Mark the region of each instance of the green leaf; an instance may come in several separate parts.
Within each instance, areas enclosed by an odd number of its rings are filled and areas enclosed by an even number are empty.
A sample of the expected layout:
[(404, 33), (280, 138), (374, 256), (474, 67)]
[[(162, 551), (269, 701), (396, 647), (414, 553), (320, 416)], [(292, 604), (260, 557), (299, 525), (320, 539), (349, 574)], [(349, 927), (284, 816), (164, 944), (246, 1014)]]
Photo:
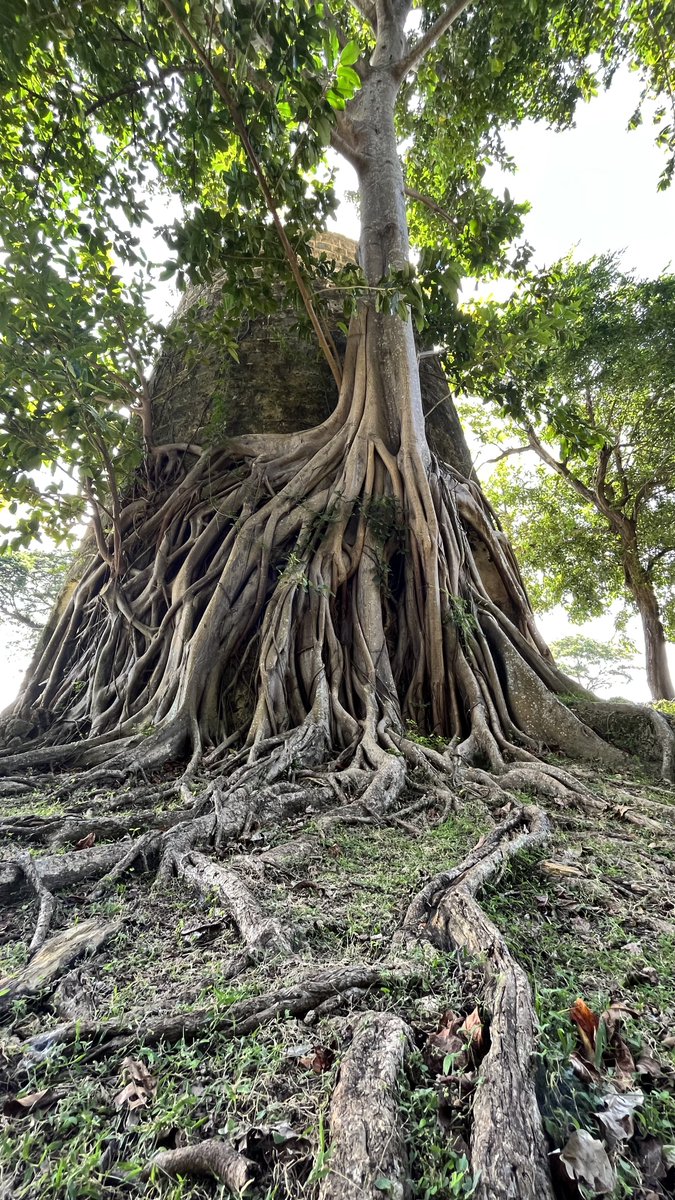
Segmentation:
[(340, 55), (339, 62), (340, 66), (351, 66), (359, 59), (361, 52), (360, 46), (356, 41), (352, 40), (344, 47)]

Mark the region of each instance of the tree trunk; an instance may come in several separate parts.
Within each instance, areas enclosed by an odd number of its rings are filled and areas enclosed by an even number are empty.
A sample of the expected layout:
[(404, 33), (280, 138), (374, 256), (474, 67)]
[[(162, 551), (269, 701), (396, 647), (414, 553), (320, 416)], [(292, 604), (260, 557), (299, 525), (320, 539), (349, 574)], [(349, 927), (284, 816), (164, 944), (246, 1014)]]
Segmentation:
[[(441, 954), (468, 951), (484, 963), (485, 1022), (494, 1039), (482, 1065), (472, 1150), (484, 1199), (538, 1200), (550, 1194), (547, 1153), (531, 1075), (534, 1018), (529, 983), (480, 913), (476, 893), (507, 859), (549, 836), (540, 810), (514, 805), (513, 793), (535, 792), (560, 805), (601, 805), (548, 751), (622, 768), (626, 757), (583, 725), (557, 697), (570, 689), (537, 632), (513, 553), (474, 478), (456, 421), (448, 420), (444, 440), (453, 461), (441, 461), (427, 437), (412, 318), (386, 315), (365, 302), (349, 328), (338, 404), (311, 428), (231, 434), (212, 420), (198, 419), (192, 437), (155, 447), (127, 490), (114, 539), (122, 569), (115, 573), (113, 554), (93, 549), (76, 586), (60, 607), (4, 728), (9, 739), (0, 772), (11, 778), (62, 767), (92, 768), (61, 786), (69, 799), (83, 789), (85, 811), (116, 802), (97, 788), (137, 781), (133, 805), (182, 796), (184, 821), (147, 823), (120, 854), (106, 855), (96, 894), (134, 867), (152, 865), (162, 885), (172, 874), (202, 895), (216, 893), (247, 946), (225, 971), (235, 973), (254, 957), (288, 957), (301, 931), (270, 917), (267, 892), (246, 868), (213, 864), (201, 854), (294, 823), (292, 838), (323, 838), (332, 824), (400, 824), (419, 800), (440, 799), (444, 814), (468, 792), (504, 809), (507, 815), (460, 865), (419, 894), (416, 914), (443, 924)], [(405, 1136), (397, 1090), (408, 1047), (407, 1021), (387, 1015), (358, 1027), (331, 1110), (332, 1157), (322, 1193), (357, 1200), (388, 1190), (406, 1194)], [(394, 129), (395, 71), (405, 43), (402, 12), (383, 4), (372, 68), (350, 112), (361, 196), (361, 264), (372, 287), (407, 265), (409, 252), (402, 175)], [(399, 966), (332, 966), (319, 974), (294, 983), (218, 1009), (198, 1009), (139, 1025), (137, 1019), (62, 1027), (45, 1033), (45, 1046), (91, 1036), (95, 1056), (119, 1050), (135, 1037), (175, 1040), (221, 1027), (238, 1038), (286, 1014), (312, 1020), (337, 1000), (420, 970), (419, 955)], [(526, 1140), (504, 1136), (496, 1150), (494, 1130), (525, 1130)], [(36, 867), (36, 892), (51, 890)], [(525, 1041), (519, 1045), (518, 1020), (525, 1011)], [(52, 862), (52, 887), (62, 878)]]
[(667, 658), (667, 644), (658, 603), (649, 574), (643, 567), (640, 558), (636, 521), (622, 516), (619, 525), (614, 519), (613, 524), (619, 535), (622, 545), (623, 566), (626, 586), (634, 601), (640, 616), (644, 635), (647, 681), (653, 700), (673, 700), (675, 695)]
[(639, 612), (642, 625), (645, 647), (647, 681), (653, 700), (675, 700), (675, 692), (667, 658), (667, 643), (661, 618), (658, 602), (648, 575), (642, 570), (640, 579), (627, 575), (628, 585)]
[[(178, 756), (187, 756), (189, 779), (207, 753), (219, 755), (236, 740), (261, 760), (274, 739), (283, 739), (289, 760), (315, 767), (337, 752), (353, 758), (354, 766), (389, 775), (392, 754), (411, 721), (421, 730), (448, 738), (461, 761), (505, 772), (509, 761), (536, 764), (541, 745), (616, 765), (621, 756), (584, 727), (554, 695), (569, 689), (537, 632), (514, 556), (475, 480), (466, 476), (466, 454), (444, 464), (432, 454), (426, 434), (419, 369), (411, 316), (388, 315), (367, 302), (349, 329), (339, 403), (320, 425), (290, 436), (255, 432), (227, 441), (212, 420), (200, 422), (186, 441), (157, 447), (131, 489), (114, 533), (115, 555), (95, 554), (34, 662), (13, 715), (29, 722), (39, 716), (38, 738), (52, 745), (0, 759), (4, 772), (62, 761), (93, 765), (109, 761), (116, 742), (116, 769), (153, 769)], [(404, 185), (393, 114), (406, 42), (403, 6), (382, 7), (373, 57), (347, 117), (359, 179), (362, 227), (359, 258), (368, 283), (376, 288), (410, 261)]]

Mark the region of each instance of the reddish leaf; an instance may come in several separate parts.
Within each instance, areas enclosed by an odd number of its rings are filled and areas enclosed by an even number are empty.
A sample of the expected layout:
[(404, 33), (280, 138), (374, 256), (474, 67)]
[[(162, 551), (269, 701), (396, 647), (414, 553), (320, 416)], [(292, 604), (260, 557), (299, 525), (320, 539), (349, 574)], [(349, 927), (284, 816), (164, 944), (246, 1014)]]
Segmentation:
[(474, 1052), (479, 1052), (482, 1046), (483, 1040), (483, 1025), (480, 1016), (477, 1006), (466, 1018), (458, 1031), (465, 1036), (470, 1046)]
[(299, 1058), (300, 1064), (317, 1074), (321, 1074), (332, 1066), (335, 1058), (335, 1053), (328, 1047), (319, 1045), (313, 1053)]
[(578, 998), (570, 1009), (570, 1018), (577, 1026), (585, 1055), (591, 1062), (594, 1061), (597, 1030), (599, 1025), (599, 1018), (586, 1004), (582, 999)]

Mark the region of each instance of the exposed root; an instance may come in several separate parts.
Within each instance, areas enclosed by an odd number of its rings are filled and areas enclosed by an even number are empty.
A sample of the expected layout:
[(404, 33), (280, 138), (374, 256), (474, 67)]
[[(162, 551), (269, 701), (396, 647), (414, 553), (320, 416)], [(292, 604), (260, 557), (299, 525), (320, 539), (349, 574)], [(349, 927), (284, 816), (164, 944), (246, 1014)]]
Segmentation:
[(87, 1054), (88, 1060), (100, 1058), (123, 1047), (138, 1043), (151, 1044), (164, 1040), (168, 1043), (196, 1037), (208, 1030), (218, 1030), (225, 1036), (243, 1036), (279, 1016), (303, 1017), (330, 998), (350, 992), (352, 988), (367, 989), (390, 984), (394, 978), (414, 978), (416, 971), (356, 964), (329, 968), (288, 987), (233, 1003), (224, 1009), (198, 1008), (154, 1020), (90, 1021), (71, 1022), (29, 1039), (26, 1047), (34, 1056), (43, 1057), (55, 1046), (72, 1047), (82, 1040), (89, 1040), (93, 1043)]
[(339, 1079), (331, 1102), (329, 1118), (331, 1148), (328, 1172), (321, 1184), (320, 1200), (379, 1200), (383, 1190), (383, 1180), (387, 1180), (387, 1194), (397, 1198), (403, 1198), (407, 1191), (408, 1174), (406, 1145), (397, 1093), (398, 1081), (413, 1043), (410, 1027), (398, 1017), (390, 1013), (367, 1013), (359, 1022), (351, 1045), (341, 1064)]
[(240, 1194), (254, 1178), (254, 1163), (236, 1151), (229, 1141), (213, 1138), (194, 1145), (181, 1147), (154, 1155), (144, 1173), (146, 1179), (155, 1172), (176, 1178), (188, 1174), (214, 1177), (226, 1186), (233, 1193)]
[(101, 946), (120, 929), (122, 922), (118, 920), (111, 921), (98, 917), (94, 917), (72, 926), (56, 935), (42, 945), (30, 962), (16, 977), (0, 980), (0, 1011), (4, 1011), (17, 998), (35, 996), (45, 990), (82, 955), (96, 953)]
[(176, 868), (178, 876), (202, 897), (216, 897), (232, 916), (248, 951), (254, 956), (267, 951), (290, 953), (297, 939), (292, 930), (284, 928), (280, 922), (264, 913), (254, 896), (237, 871), (225, 869), (202, 854), (191, 852), (177, 861)]
[(45, 885), (37, 871), (33, 860), (28, 852), (22, 852), (17, 856), (17, 860), (28, 882), (39, 899), (39, 912), (34, 934), (28, 949), (30, 955), (34, 954), (44, 943), (48, 934), (55, 905), (55, 899), (53, 894)]
[(133, 841), (126, 852), (115, 864), (112, 869), (100, 878), (90, 893), (90, 898), (95, 898), (114, 885), (135, 862), (140, 859), (147, 871), (148, 858), (155, 855), (159, 849), (161, 841), (160, 835), (155, 832), (146, 832)]
[[(51, 892), (75, 885), (85, 880), (95, 878), (105, 873), (128, 852), (129, 844), (126, 840), (119, 843), (108, 844), (62, 854), (41, 856), (32, 860), (35, 870), (42, 884)], [(0, 863), (0, 897), (6, 899), (16, 894), (16, 889), (21, 886), (24, 875), (22, 868), (16, 859)]]
[(512, 957), (501, 934), (483, 912), (474, 895), (503, 864), (521, 849), (542, 843), (550, 833), (547, 818), (538, 808), (523, 808), (490, 832), (459, 866), (434, 878), (410, 904), (403, 926), (403, 938), (425, 936), (443, 950), (462, 950), (478, 962), (485, 984), (483, 1001), (490, 1023), (490, 1047), (480, 1065), (472, 1117), (471, 1158), (473, 1174), (479, 1176), (477, 1195), (483, 1200), (554, 1200), (541, 1119), (536, 1100), (532, 1070), (536, 1022), (530, 985), (522, 968)]

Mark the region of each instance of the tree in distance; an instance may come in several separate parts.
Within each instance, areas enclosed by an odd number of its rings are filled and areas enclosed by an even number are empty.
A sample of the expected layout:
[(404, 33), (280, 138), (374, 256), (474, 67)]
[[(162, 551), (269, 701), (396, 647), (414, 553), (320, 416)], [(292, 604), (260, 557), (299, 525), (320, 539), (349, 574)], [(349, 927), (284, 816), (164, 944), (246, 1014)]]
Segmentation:
[[(674, 698), (665, 645), (675, 637), (675, 543), (672, 536), (675, 506), (675, 277), (669, 275), (647, 282), (620, 270), (615, 256), (603, 256), (586, 263), (564, 261), (526, 281), (505, 305), (485, 304), (477, 313), (476, 362), (470, 367), (468, 386), (489, 400), (487, 407), (469, 405), (479, 434), (505, 443), (487, 490), (517, 548), (537, 608), (544, 611), (561, 602), (576, 621), (599, 615), (615, 600), (622, 600), (627, 613), (639, 613), (644, 636), (648, 685), (655, 700)], [(512, 468), (514, 458), (529, 452), (543, 465), (533, 472)]]

